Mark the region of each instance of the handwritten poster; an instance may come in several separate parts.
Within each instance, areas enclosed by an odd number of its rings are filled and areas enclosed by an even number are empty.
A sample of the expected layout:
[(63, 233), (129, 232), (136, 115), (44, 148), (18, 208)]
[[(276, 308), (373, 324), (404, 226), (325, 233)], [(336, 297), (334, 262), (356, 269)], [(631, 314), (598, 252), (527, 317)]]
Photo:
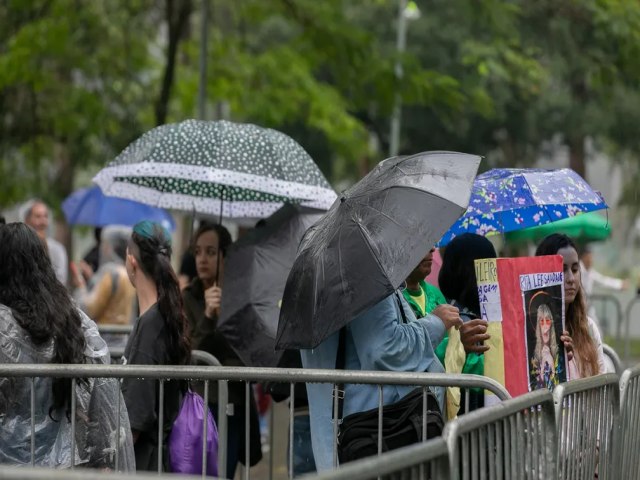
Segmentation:
[[(564, 350), (559, 339), (564, 326), (562, 256), (551, 256), (489, 259), (475, 260), (475, 266), (481, 317), (489, 323), (488, 333), (492, 336), (486, 343), (490, 348), (484, 355), (484, 375), (499, 381), (513, 397), (538, 388), (549, 388), (566, 379), (565, 369), (566, 361)], [(496, 396), (488, 392), (485, 396), (485, 406), (499, 402)]]

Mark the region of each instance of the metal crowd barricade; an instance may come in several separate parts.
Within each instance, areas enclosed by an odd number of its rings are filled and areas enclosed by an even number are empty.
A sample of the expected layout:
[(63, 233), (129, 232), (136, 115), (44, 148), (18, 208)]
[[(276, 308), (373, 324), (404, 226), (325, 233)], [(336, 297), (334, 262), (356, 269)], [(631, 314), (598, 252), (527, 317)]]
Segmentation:
[(97, 324), (98, 330), (100, 334), (112, 334), (127, 335), (131, 333), (133, 326), (129, 324)]
[[(84, 378), (143, 378), (159, 380), (159, 445), (158, 472), (162, 467), (162, 450), (163, 400), (164, 382), (171, 380), (181, 380), (204, 381), (204, 401), (208, 404), (208, 382), (217, 381), (224, 385), (231, 381), (245, 382), (245, 402), (248, 410), (251, 382), (268, 382), (289, 383), (292, 393), (296, 383), (324, 383), (333, 385), (333, 392), (336, 393), (339, 384), (363, 384), (378, 385), (379, 399), (379, 418), (381, 418), (383, 402), (381, 385), (401, 385), (422, 386), (425, 393), (423, 404), (426, 410), (426, 388), (432, 386), (474, 388), (480, 388), (492, 391), (501, 401), (510, 397), (507, 391), (495, 380), (482, 376), (461, 374), (360, 371), (340, 371), (332, 370), (229, 367), (183, 366), (119, 365), (77, 365), (37, 364), (33, 365), (21, 364), (0, 365), (0, 378), (32, 378), (43, 377), (79, 379)], [(76, 380), (72, 381), (71, 428), (74, 433), (76, 412), (75, 396)], [(334, 458), (337, 465), (337, 433), (338, 423), (334, 416)], [(289, 428), (290, 463), (293, 456), (293, 428)], [(290, 406), (290, 421), (292, 425), (295, 405), (292, 395)], [(245, 422), (245, 438), (250, 438), (249, 422)], [(247, 442), (245, 465), (249, 465), (250, 453)], [(73, 453), (75, 449), (74, 441), (75, 435), (72, 434), (72, 466), (75, 462)], [(203, 472), (206, 471), (206, 455), (203, 455)], [(247, 467), (244, 473), (245, 478), (249, 479), (250, 471)], [(378, 449), (381, 454), (382, 448), (380, 436)], [(36, 447), (32, 442), (32, 459)], [(291, 467), (288, 473), (291, 479), (292, 473)], [(121, 445), (118, 437), (116, 444)], [(34, 407), (32, 403), (32, 417)]]
[[(159, 475), (155, 474), (133, 473), (127, 474), (112, 472), (103, 472), (96, 470), (80, 468), (74, 471), (61, 469), (37, 468), (19, 468), (6, 466), (0, 468), (0, 479), (5, 480), (157, 480)], [(185, 475), (171, 475), (171, 480), (193, 480), (195, 476)], [(211, 480), (217, 480), (213, 477), (206, 477)]]
[[(622, 326), (625, 318), (620, 300), (615, 296), (611, 294), (599, 294), (592, 294), (588, 300), (589, 304), (594, 306), (594, 307), (598, 313), (598, 318), (602, 328), (603, 334), (609, 335), (612, 322), (610, 322), (611, 317), (615, 319), (615, 323), (613, 325), (615, 329), (616, 346), (620, 349), (621, 345)], [(596, 309), (596, 305), (601, 305), (600, 309)], [(613, 315), (610, 315), (611, 310), (613, 311)], [(611, 305), (612, 309), (608, 307)]]
[[(218, 444), (218, 467), (220, 471), (226, 471), (227, 463), (227, 450), (228, 446), (227, 442), (228, 422), (227, 416), (229, 415), (228, 396), (228, 386), (226, 382), (218, 382), (218, 410), (217, 425), (219, 441)], [(195, 364), (220, 367), (222, 365), (216, 357), (207, 352), (199, 350), (192, 350), (191, 355), (191, 359)], [(124, 348), (120, 347), (110, 347), (110, 354), (112, 359), (117, 358), (122, 358), (124, 355)]]
[(622, 363), (620, 358), (616, 351), (610, 346), (606, 344), (603, 344), (603, 352), (605, 356), (610, 360), (614, 367), (616, 375), (621, 375), (623, 371)]
[(554, 418), (554, 407), (552, 394), (546, 390), (539, 390), (495, 405), (470, 412), (455, 419), (446, 424), (443, 436), (448, 445), (450, 473), (452, 479), (496, 479), (556, 478), (556, 436)]
[(619, 388), (617, 375), (611, 373), (575, 380), (558, 385), (554, 390), (555, 414), (558, 437), (558, 468), (559, 478), (584, 479), (592, 480), (597, 473), (599, 479), (613, 479), (615, 467), (615, 451), (616, 431), (619, 419)]
[(335, 470), (301, 477), (301, 479), (328, 480), (371, 480), (376, 479), (389, 480), (393, 479), (420, 480), (428, 479), (437, 480), (445, 480), (449, 478), (448, 450), (447, 445), (443, 438), (439, 437), (415, 445), (385, 453), (377, 457), (367, 458), (349, 463)]
[(619, 469), (615, 477), (620, 479), (631, 480), (633, 479), (640, 480), (640, 469), (638, 465), (638, 452), (640, 452), (640, 365), (636, 365), (635, 367), (625, 370), (622, 375), (620, 381), (620, 425), (617, 445), (618, 461), (615, 462)]

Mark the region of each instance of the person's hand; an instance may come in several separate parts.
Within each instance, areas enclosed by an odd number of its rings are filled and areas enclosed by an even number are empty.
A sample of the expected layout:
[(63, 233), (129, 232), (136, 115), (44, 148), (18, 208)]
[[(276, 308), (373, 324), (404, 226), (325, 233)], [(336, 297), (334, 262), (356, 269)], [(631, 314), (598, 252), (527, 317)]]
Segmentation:
[(219, 314), (220, 305), (221, 305), (222, 290), (217, 285), (215, 282), (214, 285), (206, 290), (205, 290), (204, 294), (205, 304), (205, 315), (210, 318), (214, 316)]
[(484, 341), (490, 339), (490, 335), (486, 333), (488, 328), (488, 322), (481, 319), (473, 319), (463, 324), (460, 328), (461, 341), (467, 353), (473, 352), (478, 353), (484, 353), (491, 347), (484, 345)]
[(462, 321), (460, 317), (459, 310), (457, 307), (448, 304), (444, 304), (436, 307), (432, 312), (433, 315), (435, 315), (441, 319), (447, 331), (448, 330), (453, 327), (458, 327), (462, 325)]
[(81, 260), (78, 266), (81, 273), (85, 281), (89, 281), (92, 277), (94, 274), (93, 268), (86, 262), (83, 260)]
[(568, 331), (564, 330), (563, 333), (560, 338), (564, 345), (565, 350), (567, 354), (567, 358), (569, 362), (572, 360), (574, 356), (573, 343)]
[(622, 282), (622, 290), (627, 290), (629, 288), (630, 284), (629, 280), (625, 279), (623, 279)]
[(74, 262), (70, 262), (71, 280), (71, 282), (74, 288), (84, 288), (86, 285), (84, 280), (81, 274), (80, 274), (76, 265)]

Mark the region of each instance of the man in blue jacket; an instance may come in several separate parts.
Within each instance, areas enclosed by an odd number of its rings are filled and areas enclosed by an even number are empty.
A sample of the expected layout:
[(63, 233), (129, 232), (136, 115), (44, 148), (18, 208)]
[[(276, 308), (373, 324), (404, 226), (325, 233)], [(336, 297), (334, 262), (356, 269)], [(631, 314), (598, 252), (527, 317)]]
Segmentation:
[[(450, 305), (440, 305), (430, 314), (418, 320), (400, 293), (395, 292), (352, 320), (346, 328), (345, 370), (370, 370), (408, 372), (444, 372), (443, 366), (435, 355), (434, 346), (439, 344), (450, 327), (461, 324), (458, 309)], [(333, 468), (333, 459), (332, 384), (307, 384), (311, 422), (312, 445), (317, 468), (321, 471)], [(343, 417), (378, 407), (377, 385), (360, 385), (350, 384), (345, 386)], [(336, 332), (312, 350), (301, 350), (302, 363), (305, 368), (335, 369), (340, 332)], [(416, 387), (410, 386), (387, 385), (383, 387), (383, 400), (385, 404), (396, 402)], [(442, 408), (444, 390), (438, 387), (435, 392)], [(404, 317), (399, 309), (404, 309)]]

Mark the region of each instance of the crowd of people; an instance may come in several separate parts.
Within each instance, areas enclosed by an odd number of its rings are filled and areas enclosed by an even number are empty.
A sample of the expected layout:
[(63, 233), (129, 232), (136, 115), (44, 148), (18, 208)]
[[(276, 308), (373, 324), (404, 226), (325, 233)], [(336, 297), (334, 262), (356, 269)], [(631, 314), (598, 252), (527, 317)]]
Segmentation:
[[(48, 236), (49, 210), (43, 202), (35, 199), (22, 210), (22, 222), (0, 226), (0, 363), (109, 364), (109, 349), (96, 324), (134, 324), (121, 361), (126, 364), (188, 365), (193, 348), (211, 353), (226, 366), (242, 366), (240, 358), (216, 327), (224, 293), (224, 258), (233, 240), (225, 226), (203, 222), (193, 236), (192, 254), (195, 261), (195, 276), (182, 287), (171, 264), (172, 248), (170, 232), (158, 224), (144, 221), (131, 228), (107, 227), (98, 232), (99, 251), (71, 273), (70, 291), (67, 287), (67, 254), (62, 245)], [(407, 278), (404, 286), (352, 320), (344, 330), (344, 368), (351, 370), (377, 370), (407, 372), (443, 372), (450, 332), (459, 335), (466, 357), (460, 372), (483, 375), (488, 336), (488, 321), (481, 319), (474, 265), (474, 260), (498, 256), (490, 240), (475, 234), (465, 234), (455, 238), (443, 251), (437, 287), (424, 281), (432, 269), (434, 248), (425, 244), (425, 256)], [(158, 460), (159, 400), (158, 382), (146, 379), (91, 379), (78, 381), (74, 394), (69, 379), (35, 378), (36, 466), (69, 467), (72, 461), (69, 421), (72, 395), (77, 396), (76, 464), (103, 469), (156, 470)], [(539, 244), (535, 255), (561, 255), (563, 260), (566, 331), (560, 337), (568, 354), (570, 378), (589, 377), (606, 371), (598, 326), (588, 314), (585, 281), (576, 244), (566, 235), (552, 234)], [(31, 385), (29, 379), (0, 378), (0, 464), (30, 465), (31, 461)], [(304, 422), (296, 422), (296, 449), (313, 452), (313, 459), (295, 457), (294, 474), (333, 467), (333, 399), (330, 384), (308, 384), (306, 390), (309, 415)], [(261, 460), (261, 450), (257, 408), (253, 397), (246, 417), (244, 384), (229, 385), (229, 399), (235, 413), (229, 417), (227, 471), (219, 474), (231, 479), (249, 444), (252, 466)], [(338, 331), (312, 350), (299, 351), (303, 368), (336, 368), (339, 339)], [(368, 385), (345, 386), (343, 416), (377, 407), (377, 386)], [(170, 380), (164, 387), (164, 446), (188, 383)], [(484, 406), (483, 391), (463, 391), (458, 415)], [(412, 387), (389, 385), (383, 387), (384, 403), (394, 402), (406, 395)], [(211, 412), (217, 417), (217, 386), (211, 381), (209, 395)], [(433, 389), (441, 408), (445, 409), (444, 389)], [(251, 438), (244, 438), (247, 421)]]

